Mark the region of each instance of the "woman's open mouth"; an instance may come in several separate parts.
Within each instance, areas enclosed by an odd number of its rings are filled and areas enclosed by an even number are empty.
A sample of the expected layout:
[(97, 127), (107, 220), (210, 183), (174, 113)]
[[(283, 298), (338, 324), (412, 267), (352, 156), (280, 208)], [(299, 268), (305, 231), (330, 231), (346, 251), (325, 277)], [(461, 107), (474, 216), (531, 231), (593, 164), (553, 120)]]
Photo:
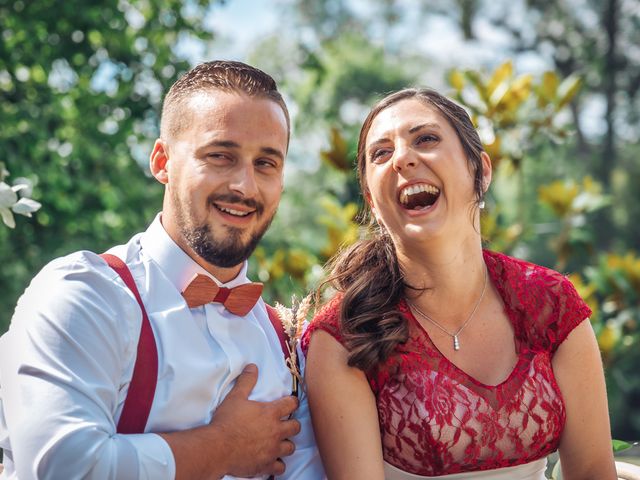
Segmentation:
[(430, 184), (423, 183), (421, 184), (414, 184), (406, 187), (401, 190), (399, 196), (399, 202), (406, 210), (423, 210), (433, 205), (437, 200), (440, 194), (440, 189)]

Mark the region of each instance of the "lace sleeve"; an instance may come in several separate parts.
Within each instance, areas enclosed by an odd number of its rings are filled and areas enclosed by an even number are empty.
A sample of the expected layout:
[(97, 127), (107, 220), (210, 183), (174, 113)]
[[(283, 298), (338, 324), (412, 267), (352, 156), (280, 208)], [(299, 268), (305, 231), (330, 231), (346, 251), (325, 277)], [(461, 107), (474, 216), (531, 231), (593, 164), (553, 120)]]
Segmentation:
[(575, 327), (591, 315), (591, 310), (581, 298), (568, 278), (557, 272), (544, 267), (530, 264), (526, 276), (521, 296), (526, 316), (526, 323), (530, 324), (529, 335), (530, 345), (539, 349), (547, 351), (553, 355), (561, 344)]
[(557, 296), (557, 315), (554, 322), (550, 325), (550, 350), (553, 354), (564, 340), (565, 340), (572, 330), (584, 320), (590, 317), (592, 312), (577, 292), (575, 288), (568, 278), (559, 274), (555, 274), (559, 277), (555, 288), (555, 292)]
[(591, 310), (582, 299), (567, 277), (551, 269), (498, 253), (485, 251), (485, 260), (494, 281), (505, 303), (505, 308), (510, 317), (514, 319), (516, 329), (515, 334), (518, 340), (533, 349), (547, 351), (553, 354), (574, 328), (591, 315)]
[(342, 294), (337, 294), (326, 304), (318, 311), (307, 327), (302, 337), (300, 345), (302, 350), (306, 356), (311, 335), (317, 330), (323, 330), (333, 336), (336, 340), (342, 344), (344, 343), (344, 339), (341, 333), (340, 326), (340, 307), (342, 298)]

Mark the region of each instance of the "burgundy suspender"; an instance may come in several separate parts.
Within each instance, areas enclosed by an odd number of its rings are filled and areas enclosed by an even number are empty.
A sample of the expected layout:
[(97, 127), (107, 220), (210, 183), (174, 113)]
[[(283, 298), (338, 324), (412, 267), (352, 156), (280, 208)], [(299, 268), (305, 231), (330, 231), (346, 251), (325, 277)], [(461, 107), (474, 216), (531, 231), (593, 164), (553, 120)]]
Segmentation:
[(290, 357), (289, 351), (286, 344), (287, 342), (287, 337), (277, 311), (275, 308), (267, 304), (265, 304), (269, 319), (278, 337), (286, 362)]
[[(287, 347), (288, 336), (285, 332), (280, 318), (276, 309), (268, 304), (265, 304), (268, 315), (273, 327), (277, 334), (285, 359), (285, 363), (289, 360), (291, 356)], [(299, 371), (299, 360), (296, 356), (296, 363)], [(298, 396), (297, 390), (293, 395)]]
[[(143, 303), (133, 278), (127, 266), (119, 257), (106, 253), (100, 255), (107, 263), (121, 278), (134, 295), (140, 307), (142, 314), (142, 323), (139, 340), (137, 347), (137, 354), (132, 377), (117, 428), (117, 433), (131, 434), (144, 432), (152, 405), (157, 382), (158, 370), (158, 354), (154, 334)], [(287, 340), (285, 332), (277, 312), (273, 307), (265, 304), (269, 318), (278, 336), (286, 362), (290, 356), (286, 344)]]
[(127, 266), (119, 257), (109, 254), (100, 254), (107, 263), (121, 278), (134, 295), (141, 309), (142, 315), (142, 324), (137, 349), (137, 354), (132, 377), (117, 428), (117, 432), (125, 434), (144, 433), (146, 425), (150, 412), (156, 388), (158, 372), (158, 360), (157, 349), (154, 334), (141, 298), (135, 283)]

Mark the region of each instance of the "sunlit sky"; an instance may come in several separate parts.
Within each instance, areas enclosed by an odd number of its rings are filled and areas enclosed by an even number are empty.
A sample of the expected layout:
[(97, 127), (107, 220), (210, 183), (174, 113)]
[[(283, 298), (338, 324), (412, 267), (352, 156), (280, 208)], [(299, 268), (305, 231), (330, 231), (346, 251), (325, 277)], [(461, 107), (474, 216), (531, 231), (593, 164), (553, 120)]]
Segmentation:
[(205, 24), (207, 28), (215, 33), (215, 41), (208, 46), (196, 39), (183, 39), (176, 47), (178, 54), (190, 60), (192, 64), (213, 59), (222, 59), (245, 60), (260, 39), (274, 32), (278, 26), (278, 9), (277, 2), (270, 0), (261, 1), (249, 0), (228, 0), (225, 5), (214, 4), (209, 9)]
[[(553, 67), (550, 51), (514, 55), (510, 54), (510, 39), (508, 34), (495, 28), (486, 17), (496, 13), (508, 15), (510, 20), (521, 24), (521, 34), (527, 35), (530, 24), (525, 14), (526, 9), (524, 0), (512, 0), (508, 2), (483, 2), (484, 11), (478, 15), (474, 24), (474, 32), (477, 37), (475, 41), (466, 41), (450, 17), (435, 14), (423, 19), (409, 14), (420, 0), (403, 0), (398, 2), (402, 22), (394, 29), (378, 33), (372, 41), (382, 44), (401, 35), (412, 40), (406, 44), (425, 56), (433, 67), (426, 72), (422, 82), (437, 89), (445, 87), (444, 72), (453, 67), (464, 69), (493, 68), (511, 57), (517, 73), (530, 73), (537, 75)], [(210, 8), (205, 23), (215, 34), (215, 40), (208, 46), (199, 41), (184, 40), (177, 45), (178, 53), (194, 64), (202, 61), (214, 59), (232, 59), (244, 61), (263, 38), (277, 31), (283, 37), (293, 36), (288, 23), (282, 21), (282, 8), (290, 0), (229, 0), (223, 5), (215, 4)], [(603, 130), (603, 103), (597, 99), (584, 103), (583, 126), (586, 134), (600, 134)], [(366, 0), (350, 0), (348, 4), (352, 10), (365, 14), (370, 8)]]

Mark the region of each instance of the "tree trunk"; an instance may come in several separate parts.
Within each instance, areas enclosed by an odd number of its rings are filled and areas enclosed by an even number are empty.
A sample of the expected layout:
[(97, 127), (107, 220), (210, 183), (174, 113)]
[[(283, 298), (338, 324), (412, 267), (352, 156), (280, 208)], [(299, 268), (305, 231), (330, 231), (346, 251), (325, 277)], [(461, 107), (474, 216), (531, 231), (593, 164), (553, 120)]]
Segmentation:
[(608, 42), (608, 46), (605, 58), (605, 68), (603, 74), (603, 83), (606, 105), (605, 119), (607, 127), (599, 170), (599, 179), (607, 189), (610, 185), (611, 173), (616, 164), (616, 159), (617, 155), (615, 142), (616, 136), (615, 119), (616, 101), (615, 97), (616, 89), (618, 64), (616, 52), (617, 48), (618, 21), (619, 7), (619, 0), (607, 0), (603, 14), (603, 26), (607, 34)]

